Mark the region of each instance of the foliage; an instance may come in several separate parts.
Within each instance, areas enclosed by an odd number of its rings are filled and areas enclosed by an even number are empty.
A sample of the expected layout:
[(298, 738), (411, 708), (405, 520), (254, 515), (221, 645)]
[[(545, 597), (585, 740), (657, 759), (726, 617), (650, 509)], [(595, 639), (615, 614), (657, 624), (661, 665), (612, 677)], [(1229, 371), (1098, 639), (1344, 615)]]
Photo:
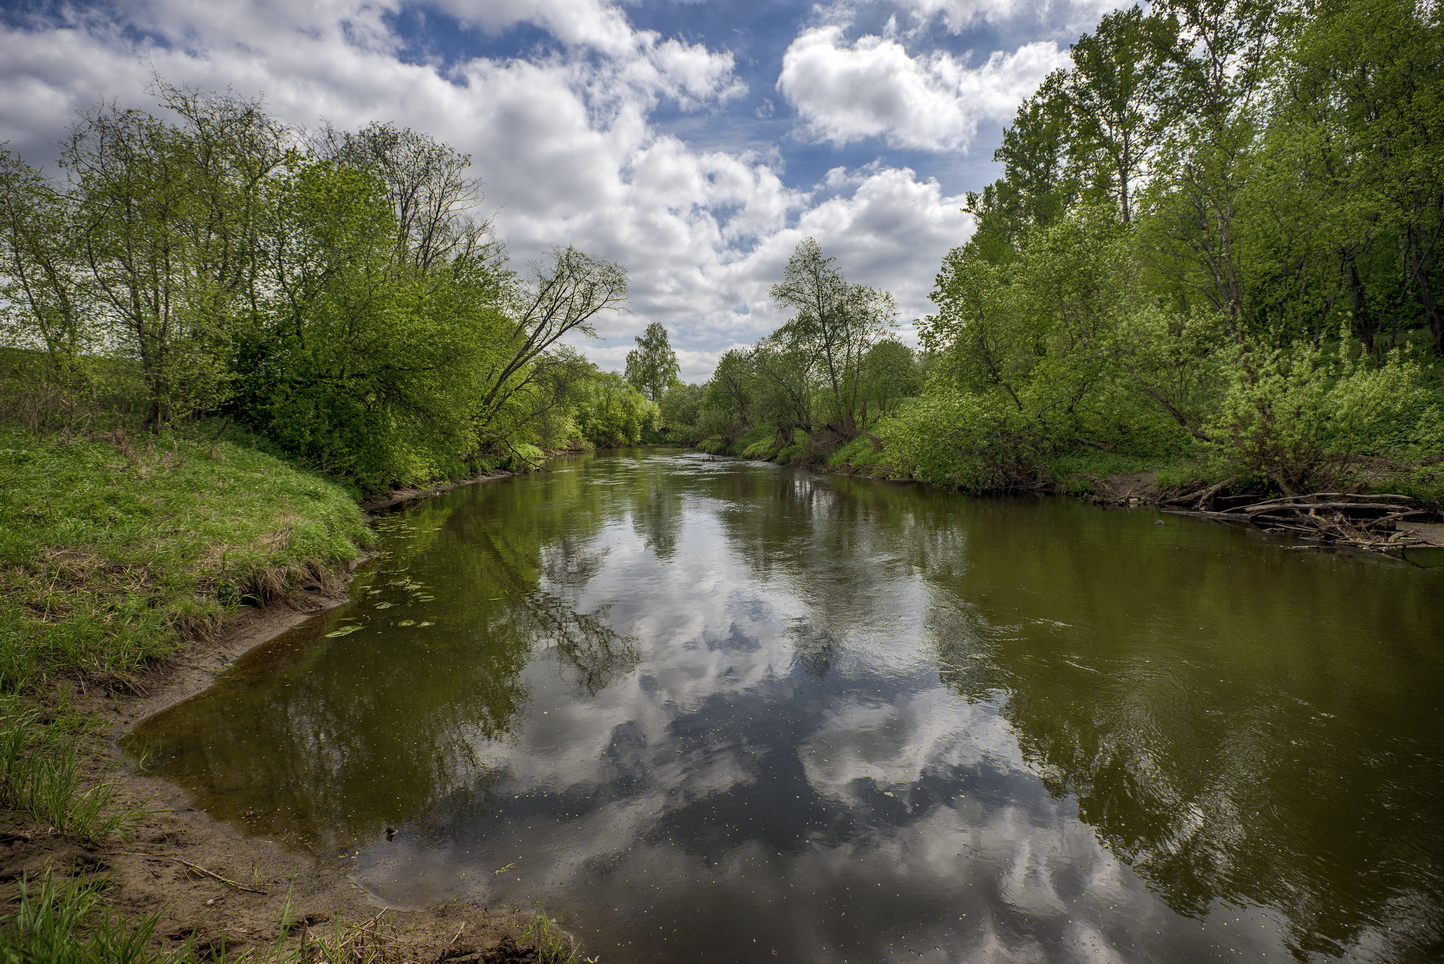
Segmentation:
[(661, 427), (673, 440), (688, 443), (697, 441), (700, 437), (699, 424), (706, 391), (705, 385), (678, 383), (668, 390), (659, 403)]
[(912, 478), (969, 492), (997, 491), (1033, 487), (1046, 477), (1045, 458), (1057, 447), (1043, 425), (1027, 416), (1004, 393), (983, 394), (928, 393), (901, 411), (888, 438), (889, 451), (899, 468)]
[(1210, 450), (1223, 473), (1271, 482), (1288, 495), (1319, 487), (1340, 488), (1365, 480), (1363, 473), (1375, 458), (1406, 449), (1426, 432), (1430, 440), (1441, 437), (1438, 408), (1411, 424), (1401, 418), (1425, 401), (1420, 365), (1395, 354), (1378, 363), (1349, 355), (1341, 347), (1333, 353), (1306, 343), (1282, 349), (1253, 346), (1238, 349), (1231, 360), (1228, 388), (1217, 412), (1206, 427), (1214, 442)]
[(373, 490), (465, 473), (477, 464), (513, 457), (519, 446), (573, 442), (574, 363), (558, 344), (566, 335), (592, 335), (597, 314), (624, 306), (628, 279), (621, 266), (558, 244), (524, 275), (510, 270), (490, 222), (470, 213), (482, 200), (467, 157), (424, 134), (379, 123), (353, 133), (329, 127), (310, 139), (270, 118), (261, 103), (157, 82), (152, 87), (164, 114), (105, 103), (82, 113), (62, 149), (63, 178), (53, 180), (10, 152), (0, 152), (0, 347), (42, 362), (0, 375), (16, 392), (0, 415), (38, 429), (116, 426), (159, 433), (219, 414), (243, 424), (324, 471)]
[(671, 348), (665, 327), (658, 323), (652, 323), (647, 326), (644, 335), (635, 339), (637, 347), (628, 353), (626, 359), (625, 378), (649, 400), (659, 404), (668, 391), (681, 384), (678, 379), (679, 367), (675, 353)]
[(895, 323), (896, 310), (889, 293), (847, 282), (833, 258), (824, 256), (815, 240), (808, 238), (798, 244), (786, 267), (783, 280), (769, 289), (778, 308), (792, 311), (794, 315), (763, 344), (755, 365), (764, 382), (775, 386), (796, 427), (810, 432), (813, 412), (829, 430), (845, 439), (854, 438), (864, 423), (862, 363), (868, 352)]
[(620, 447), (638, 444), (646, 433), (655, 431), (660, 423), (660, 410), (628, 381), (615, 373), (597, 371), (594, 367), (586, 382), (574, 418), (582, 436), (595, 447)]
[(1434, 485), (1431, 472), (1444, 446), (1438, 423), (1436, 362), (1394, 353), (1417, 335), (1437, 354), (1444, 353), (1436, 291), (1442, 277), (1434, 244), (1444, 226), (1441, 72), (1444, 26), (1437, 9), (1405, 0), (1276, 5), (1255, 0), (1164, 0), (1151, 8), (1114, 11), (1073, 46), (1071, 67), (1054, 73), (1020, 109), (994, 158), (1005, 166), (1002, 179), (967, 200), (978, 227), (969, 241), (946, 256), (933, 296), (939, 311), (918, 325), (929, 366), (926, 387), (882, 436), (899, 467), (920, 477), (973, 490), (1030, 485), (1049, 476), (1079, 478), (1062, 463), (1088, 451), (1112, 465), (1177, 465), (1176, 474), (1247, 478), (1288, 492), (1317, 485)]

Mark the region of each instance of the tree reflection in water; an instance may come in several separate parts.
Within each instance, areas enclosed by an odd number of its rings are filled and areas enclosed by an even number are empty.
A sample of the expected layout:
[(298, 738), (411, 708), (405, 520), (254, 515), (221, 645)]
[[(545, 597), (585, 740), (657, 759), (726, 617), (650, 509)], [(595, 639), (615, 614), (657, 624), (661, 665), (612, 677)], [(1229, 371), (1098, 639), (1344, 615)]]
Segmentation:
[[(228, 674), (216, 690), (138, 733), (160, 769), (195, 789), (207, 808), (263, 833), (303, 840), (323, 853), (360, 849), (357, 877), (417, 901), (465, 896), (525, 903), (538, 893), (633, 960), (736, 960), (736, 934), (764, 937), (793, 960), (995, 957), (1182, 961), (1281, 954), (1408, 961), (1441, 940), (1444, 743), (1435, 719), (1444, 689), (1444, 594), (1436, 576), (1349, 557), (1296, 557), (1234, 531), (1046, 500), (982, 500), (762, 466), (623, 454), (561, 464), (554, 472), (451, 494), (401, 516), (380, 567), (355, 584), (356, 604)], [(521, 882), (491, 871), (524, 856)], [(387, 823), (404, 828), (393, 842), (377, 836)], [(327, 639), (342, 623), (362, 630)]]

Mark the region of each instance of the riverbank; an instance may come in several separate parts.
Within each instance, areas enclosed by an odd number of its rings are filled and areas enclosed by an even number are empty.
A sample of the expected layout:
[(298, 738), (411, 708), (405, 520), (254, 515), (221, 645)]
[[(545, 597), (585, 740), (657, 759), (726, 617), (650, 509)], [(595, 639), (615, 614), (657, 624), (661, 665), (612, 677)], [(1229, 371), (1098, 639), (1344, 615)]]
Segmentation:
[[(190, 807), (183, 790), (149, 775), (119, 750), (119, 740), (135, 722), (208, 687), (221, 669), (246, 651), (345, 599), (344, 587), (370, 541), (362, 509), (345, 489), (244, 446), (176, 439), (59, 439), (9, 432), (0, 437), (0, 758), (0, 897), (7, 909), (0, 944), (25, 956), (39, 942), (61, 948), (59, 960), (110, 960), (127, 940), (139, 959), (498, 961), (534, 959), (516, 945), (534, 916), (470, 905), (383, 913), (343, 875), (270, 841), (247, 836)], [(24, 916), (35, 912), (58, 928), (84, 912), (73, 933), (39, 932)], [(369, 511), (432, 493), (404, 491), (364, 504)]]
[[(1313, 548), (1344, 548), (1387, 553), (1444, 548), (1443, 457), (1423, 461), (1410, 476), (1398, 466), (1378, 476), (1376, 485), (1357, 485), (1344, 492), (1324, 491), (1287, 494), (1231, 476), (1223, 477), (1195, 459), (1159, 461), (1100, 451), (1066, 451), (1038, 463), (1027, 482), (994, 489), (968, 490), (973, 496), (1025, 492), (1080, 498), (1094, 504), (1129, 507), (1154, 506), (1165, 512), (1254, 527), (1270, 533), (1297, 537)], [(835, 438), (796, 438), (789, 446), (780, 446), (773, 431), (764, 428), (751, 431), (729, 444), (720, 439), (704, 440), (698, 447), (712, 454), (774, 462), (890, 481), (924, 482), (889, 454), (885, 438), (869, 433), (845, 442)]]

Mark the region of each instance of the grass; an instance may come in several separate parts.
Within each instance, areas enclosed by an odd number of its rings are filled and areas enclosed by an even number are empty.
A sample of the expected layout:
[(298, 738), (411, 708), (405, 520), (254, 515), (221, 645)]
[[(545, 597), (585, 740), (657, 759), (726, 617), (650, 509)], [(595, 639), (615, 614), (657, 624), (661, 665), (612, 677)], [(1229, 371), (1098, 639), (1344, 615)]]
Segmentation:
[(577, 964), (581, 960), (571, 938), (561, 929), (559, 919), (549, 915), (539, 900), (537, 910), (527, 928), (522, 935), (522, 943), (531, 945), (535, 950), (539, 964)]
[(102, 439), (34, 435), (0, 428), (0, 693), (12, 693), (64, 679), (122, 683), (148, 662), (173, 650), (185, 637), (209, 632), (227, 610), (276, 598), (302, 584), (328, 585), (336, 569), (353, 561), (368, 536), (359, 511), (346, 490), (242, 444), (164, 437), (129, 438), (119, 431)]
[[(37, 878), (21, 877), (14, 912), (0, 919), (0, 964), (189, 964), (201, 961), (220, 964), (371, 964), (398, 959), (394, 933), (385, 911), (358, 925), (336, 924), (329, 940), (306, 932), (298, 946), (289, 940), (296, 923), (289, 919), (290, 903), (285, 910), (275, 939), (268, 944), (233, 953), (220, 946), (194, 946), (194, 938), (170, 952), (156, 952), (151, 942), (160, 917), (158, 912), (142, 918), (132, 927), (103, 903), (104, 878), (92, 875), (60, 878), (48, 870)], [(575, 957), (540, 957), (542, 961), (571, 962)]]
[(113, 786), (106, 782), (89, 784), (80, 770), (77, 736), (58, 725), (43, 726), (39, 710), (23, 709), (14, 695), (0, 700), (0, 807), (25, 811), (57, 833), (88, 841), (101, 841), (113, 835), (125, 838), (140, 819), (146, 815), (144, 811), (114, 806)]
[[(0, 962), (7, 964), (154, 964), (178, 960), (175, 955), (157, 955), (148, 946), (159, 915), (142, 920), (135, 928), (127, 928), (124, 919), (100, 909), (103, 880), (92, 878), (58, 880), (48, 871), (36, 880), (20, 879), (17, 911), (0, 922)], [(180, 953), (188, 956), (189, 947)]]

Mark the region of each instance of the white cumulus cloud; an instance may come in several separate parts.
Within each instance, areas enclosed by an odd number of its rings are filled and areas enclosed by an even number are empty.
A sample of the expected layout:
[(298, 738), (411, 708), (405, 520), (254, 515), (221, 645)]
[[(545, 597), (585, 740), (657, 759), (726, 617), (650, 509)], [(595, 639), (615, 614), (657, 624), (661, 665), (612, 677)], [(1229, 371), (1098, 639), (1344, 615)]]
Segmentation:
[(1067, 53), (1051, 41), (1033, 42), (1010, 53), (996, 52), (978, 67), (970, 67), (944, 50), (913, 56), (896, 40), (870, 35), (848, 43), (842, 27), (833, 25), (806, 30), (791, 44), (784, 57), (777, 88), (798, 113), (803, 135), (838, 146), (875, 136), (894, 146), (932, 151), (958, 150), (968, 147), (981, 120), (1009, 121), (1020, 102), (1032, 93), (1049, 72), (1067, 62)]

